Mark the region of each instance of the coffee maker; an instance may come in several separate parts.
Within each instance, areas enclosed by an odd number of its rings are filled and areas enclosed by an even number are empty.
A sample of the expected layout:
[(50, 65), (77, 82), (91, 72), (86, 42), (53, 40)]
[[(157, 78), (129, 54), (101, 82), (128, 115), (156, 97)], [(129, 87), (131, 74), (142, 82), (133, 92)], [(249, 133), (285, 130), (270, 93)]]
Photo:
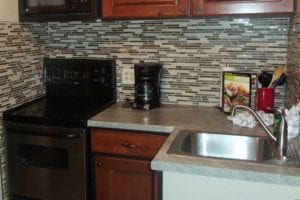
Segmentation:
[(134, 108), (148, 110), (160, 106), (160, 77), (162, 66), (161, 64), (157, 63), (138, 63), (140, 64), (135, 64), (134, 68), (135, 76), (135, 100), (132, 106)]

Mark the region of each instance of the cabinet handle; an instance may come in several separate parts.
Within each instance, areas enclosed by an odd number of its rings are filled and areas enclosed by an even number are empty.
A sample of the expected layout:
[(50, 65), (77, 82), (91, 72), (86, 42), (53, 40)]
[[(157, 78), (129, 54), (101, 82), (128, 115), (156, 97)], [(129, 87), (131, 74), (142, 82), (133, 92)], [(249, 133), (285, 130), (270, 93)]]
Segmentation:
[(122, 144), (122, 145), (127, 148), (139, 148), (139, 146), (125, 142)]
[(31, 9), (27, 8), (26, 7), (25, 12), (29, 12), (30, 10)]
[(185, 13), (185, 9), (184, 8), (180, 8), (180, 12), (183, 13)]
[(98, 162), (97, 165), (98, 167), (102, 167), (102, 162)]
[(201, 12), (201, 8), (200, 7), (196, 7), (195, 10), (195, 12)]
[(29, 164), (29, 159), (27, 158), (21, 158), (20, 160), (20, 164), (26, 166), (30, 165)]

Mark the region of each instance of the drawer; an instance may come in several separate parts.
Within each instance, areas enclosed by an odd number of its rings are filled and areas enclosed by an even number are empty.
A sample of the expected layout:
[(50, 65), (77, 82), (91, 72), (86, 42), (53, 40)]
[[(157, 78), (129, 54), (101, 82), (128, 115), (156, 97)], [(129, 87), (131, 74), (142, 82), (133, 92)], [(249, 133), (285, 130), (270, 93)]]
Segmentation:
[(148, 133), (131, 131), (110, 130), (104, 129), (92, 129), (91, 134), (91, 144), (92, 152), (97, 153), (114, 154), (128, 156), (149, 158), (153, 158), (167, 138), (167, 136)]

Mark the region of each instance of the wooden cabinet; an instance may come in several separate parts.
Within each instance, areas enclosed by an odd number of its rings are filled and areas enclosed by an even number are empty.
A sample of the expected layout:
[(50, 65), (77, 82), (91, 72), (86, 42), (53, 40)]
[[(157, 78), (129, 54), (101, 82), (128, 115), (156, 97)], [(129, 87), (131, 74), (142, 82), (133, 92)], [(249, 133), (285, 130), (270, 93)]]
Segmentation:
[(102, 12), (104, 20), (105, 19), (140, 18), (154, 18), (194, 16), (207, 16), (241, 14), (268, 14), (289, 13), (293, 13), (295, 9), (295, 0), (106, 0), (102, 2)]
[(270, 13), (268, 14), (289, 13), (293, 13), (295, 8), (295, 1), (293, 0), (236, 0), (192, 0), (191, 12), (193, 16), (197, 16), (220, 15), (243, 14), (265, 14)]
[(190, 15), (190, 0), (106, 0), (102, 2), (102, 17), (106, 19), (110, 19), (135, 18), (164, 18), (188, 16)]
[(77, 20), (87, 20), (96, 19), (97, 15), (97, 0), (51, 0), (53, 1), (45, 0), (19, 0), (19, 13), (20, 21), (54, 21)]
[(151, 161), (166, 139), (165, 135), (147, 133), (145, 132), (126, 131), (102, 129), (92, 129), (91, 134), (91, 148), (93, 155), (94, 189), (94, 199), (99, 200), (158, 200), (159, 196), (159, 173), (151, 170), (150, 165)]
[(150, 170), (149, 165), (150, 165), (150, 161), (143, 160), (113, 157), (114, 156), (95, 156), (95, 178), (96, 200), (154, 200), (155, 191), (156, 173)]

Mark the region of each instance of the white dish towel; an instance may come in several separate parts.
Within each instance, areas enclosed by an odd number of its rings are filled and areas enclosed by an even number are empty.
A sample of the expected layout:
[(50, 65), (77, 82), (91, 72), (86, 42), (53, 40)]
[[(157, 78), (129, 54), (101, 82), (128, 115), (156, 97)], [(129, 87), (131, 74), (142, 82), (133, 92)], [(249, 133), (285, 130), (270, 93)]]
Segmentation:
[[(241, 111), (234, 116), (235, 117), (228, 116), (228, 119), (233, 122), (233, 124), (243, 127), (254, 128), (257, 124), (258, 123), (253, 115), (247, 111)], [(268, 126), (269, 126), (273, 125), (274, 121), (274, 115), (270, 113), (266, 113), (262, 111), (257, 111), (256, 113), (258, 114), (264, 123)]]

